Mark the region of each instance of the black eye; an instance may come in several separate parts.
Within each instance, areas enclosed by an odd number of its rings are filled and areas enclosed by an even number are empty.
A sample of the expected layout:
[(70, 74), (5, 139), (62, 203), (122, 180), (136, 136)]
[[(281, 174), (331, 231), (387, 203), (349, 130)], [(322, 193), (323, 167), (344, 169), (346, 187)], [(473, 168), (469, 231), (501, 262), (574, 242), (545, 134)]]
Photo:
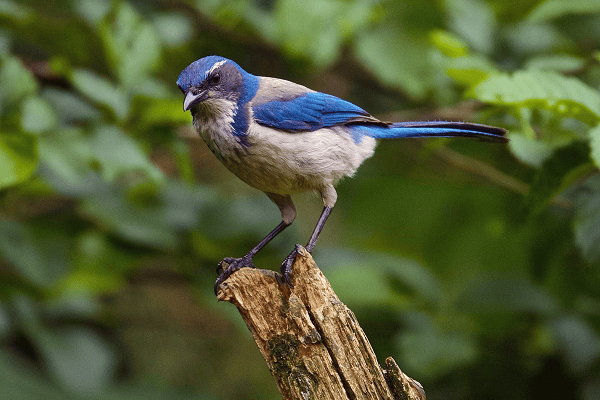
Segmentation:
[(211, 85), (215, 85), (219, 84), (221, 77), (219, 73), (216, 73), (209, 78), (209, 82)]

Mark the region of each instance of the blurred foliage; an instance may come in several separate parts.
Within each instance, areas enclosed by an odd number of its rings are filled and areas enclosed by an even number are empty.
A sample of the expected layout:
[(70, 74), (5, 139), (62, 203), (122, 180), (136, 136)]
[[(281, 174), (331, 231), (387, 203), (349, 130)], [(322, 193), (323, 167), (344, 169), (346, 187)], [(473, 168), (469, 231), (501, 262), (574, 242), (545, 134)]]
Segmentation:
[[(464, 119), (502, 126), (510, 130), (508, 147), (458, 140), (386, 141), (356, 175), (339, 186), (339, 201), (314, 255), (342, 299), (353, 309), (380, 357), (393, 356), (405, 372), (422, 382), (430, 398), (553, 399), (600, 399), (600, 78), (600, 1), (583, 0), (512, 1), (458, 0), (419, 1), (319, 0), (304, 3), (293, 0), (103, 1), (0, 0), (0, 385), (3, 397), (14, 399), (279, 398), (267, 370), (233, 306), (213, 302), (214, 267), (223, 256), (240, 256), (278, 222), (279, 212), (264, 196), (232, 177), (194, 136), (174, 82), (182, 69), (194, 60), (213, 53), (234, 59), (251, 73), (287, 78), (345, 98), (387, 119)], [(276, 267), (295, 242), (307, 237), (320, 210), (319, 201), (299, 196), (299, 220), (256, 259), (258, 265)]]

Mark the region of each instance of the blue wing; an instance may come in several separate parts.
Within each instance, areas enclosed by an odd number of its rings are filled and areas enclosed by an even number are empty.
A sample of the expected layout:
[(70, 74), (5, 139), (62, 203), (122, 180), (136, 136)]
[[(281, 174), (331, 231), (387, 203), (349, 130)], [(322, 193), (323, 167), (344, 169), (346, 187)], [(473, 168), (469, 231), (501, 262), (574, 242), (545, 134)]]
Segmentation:
[[(312, 92), (301, 86), (277, 79), (267, 91), (257, 93), (255, 100), (258, 102), (252, 105), (254, 119), (259, 124), (291, 132), (313, 131), (336, 125), (344, 125), (355, 141), (359, 143), (362, 137), (368, 136), (380, 139), (393, 138), (422, 137), (454, 137), (458, 136), (475, 138), (480, 140), (496, 142), (506, 142), (505, 129), (476, 124), (459, 122), (439, 121), (405, 122), (383, 122), (375, 118), (358, 106), (334, 96), (318, 92)], [(276, 99), (265, 102), (266, 98)]]
[(300, 131), (312, 131), (322, 128), (359, 120), (376, 120), (358, 106), (334, 96), (318, 92), (307, 92), (296, 97), (271, 101), (253, 106), (254, 119), (260, 124), (275, 128), (293, 132)]

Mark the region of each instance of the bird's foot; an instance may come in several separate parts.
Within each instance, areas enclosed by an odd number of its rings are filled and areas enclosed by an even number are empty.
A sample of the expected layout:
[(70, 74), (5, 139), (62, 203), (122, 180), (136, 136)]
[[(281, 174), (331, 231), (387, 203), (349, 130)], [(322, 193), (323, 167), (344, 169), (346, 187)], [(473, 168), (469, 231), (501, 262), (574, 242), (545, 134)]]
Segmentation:
[(218, 265), (216, 271), (219, 275), (215, 283), (214, 290), (216, 296), (219, 285), (223, 282), (236, 271), (243, 268), (256, 268), (252, 261), (252, 257), (247, 254), (240, 258), (227, 257), (222, 260)]
[(300, 250), (303, 247), (297, 243), (294, 249), (284, 260), (281, 266), (281, 275), (277, 277), (277, 281), (281, 284), (285, 284), (292, 287), (291, 281), (292, 267), (294, 261)]

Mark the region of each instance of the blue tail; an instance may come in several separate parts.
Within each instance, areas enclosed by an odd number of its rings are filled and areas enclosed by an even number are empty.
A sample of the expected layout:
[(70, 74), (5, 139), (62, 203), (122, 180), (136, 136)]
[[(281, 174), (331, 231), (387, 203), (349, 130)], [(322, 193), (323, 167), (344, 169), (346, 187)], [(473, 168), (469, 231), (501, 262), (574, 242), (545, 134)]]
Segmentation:
[(355, 125), (351, 128), (358, 130), (359, 134), (381, 139), (394, 138), (437, 137), (467, 137), (489, 142), (506, 142), (509, 140), (505, 136), (506, 129), (473, 123), (438, 121), (423, 121), (421, 122), (395, 122), (388, 125)]

